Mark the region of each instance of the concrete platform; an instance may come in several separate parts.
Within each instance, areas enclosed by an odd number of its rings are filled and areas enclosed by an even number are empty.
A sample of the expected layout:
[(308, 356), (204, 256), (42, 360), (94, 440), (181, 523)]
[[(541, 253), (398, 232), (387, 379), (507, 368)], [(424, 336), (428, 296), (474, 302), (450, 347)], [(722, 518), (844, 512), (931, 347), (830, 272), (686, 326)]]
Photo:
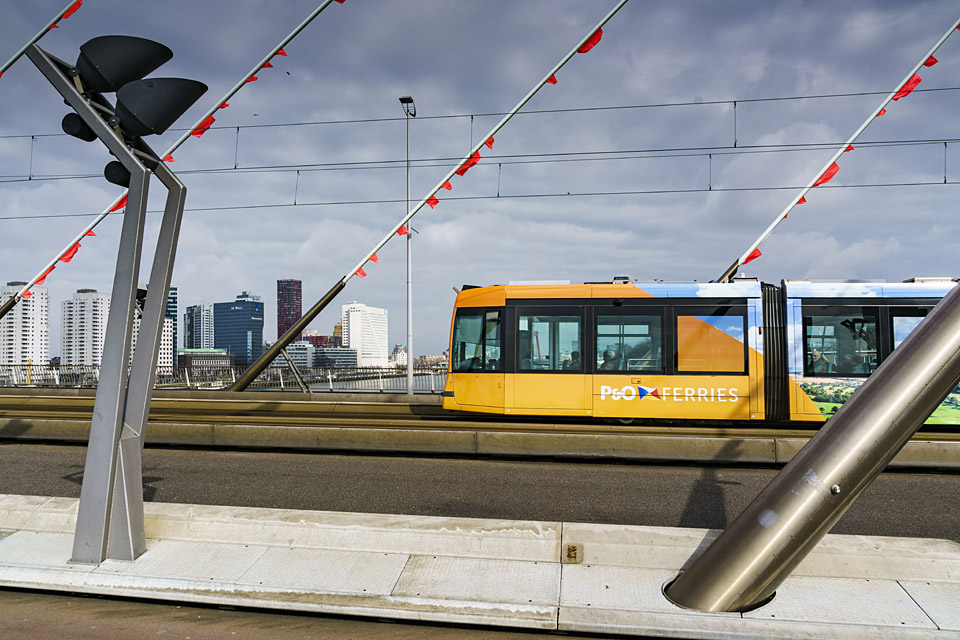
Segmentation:
[(78, 500), (0, 494), (0, 585), (5, 586), (316, 612), (541, 629), (692, 638), (960, 638), (960, 544), (956, 541), (829, 535), (782, 586), (771, 603), (746, 614), (707, 614), (678, 608), (663, 596), (663, 586), (718, 533), (710, 530), (568, 523), (401, 516), (147, 503), (146, 509), (147, 552), (135, 562), (106, 561), (98, 567), (69, 563)]

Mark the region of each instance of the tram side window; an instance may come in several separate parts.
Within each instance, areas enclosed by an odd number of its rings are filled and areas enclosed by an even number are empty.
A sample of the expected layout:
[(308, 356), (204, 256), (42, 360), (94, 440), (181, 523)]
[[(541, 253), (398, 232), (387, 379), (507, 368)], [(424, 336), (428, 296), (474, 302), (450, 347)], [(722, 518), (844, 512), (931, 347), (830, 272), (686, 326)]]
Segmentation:
[(501, 370), (500, 360), (501, 332), (500, 311), (476, 312), (460, 312), (456, 318), (454, 330), (452, 362), (452, 372), (476, 372)]
[(676, 318), (677, 344), (677, 371), (682, 372), (713, 373), (742, 373), (746, 370), (745, 345), (744, 341), (746, 319), (744, 310), (731, 307), (719, 307), (712, 309), (678, 309)]
[(891, 308), (893, 348), (898, 347), (903, 340), (907, 337), (926, 316), (933, 307), (920, 307), (916, 308)]
[(597, 358), (596, 367), (598, 371), (637, 371), (662, 372), (662, 320), (660, 316), (616, 315), (598, 315), (596, 333), (597, 339)]
[(553, 315), (526, 313), (521, 311), (518, 315), (517, 351), (519, 371), (583, 371), (581, 356), (581, 317), (571, 315)]
[(877, 309), (868, 307), (805, 307), (803, 311), (805, 375), (816, 377), (865, 377), (874, 371), (878, 364), (877, 341)]

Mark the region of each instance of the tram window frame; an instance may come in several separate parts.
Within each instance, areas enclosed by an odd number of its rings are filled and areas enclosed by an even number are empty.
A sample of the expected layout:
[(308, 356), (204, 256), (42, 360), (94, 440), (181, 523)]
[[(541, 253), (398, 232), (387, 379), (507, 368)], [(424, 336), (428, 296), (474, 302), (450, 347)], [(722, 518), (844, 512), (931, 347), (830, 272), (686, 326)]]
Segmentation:
[[(503, 309), (499, 308), (490, 309), (482, 308), (463, 308), (458, 310), (455, 317), (453, 334), (451, 343), (450, 366), (451, 373), (503, 373)], [(472, 342), (462, 341), (463, 345), (471, 344), (475, 345), (475, 355), (470, 357), (471, 364), (467, 369), (462, 368), (462, 363), (467, 360), (465, 356), (461, 359), (457, 357), (458, 347), (458, 339), (461, 329), (461, 322), (467, 318), (477, 318), (480, 324), (479, 342)], [(497, 358), (491, 357), (492, 349), (496, 349)], [(494, 334), (491, 338), (491, 323), (493, 323)]]
[[(511, 321), (513, 354), (513, 372), (520, 374), (528, 373), (582, 375), (588, 373), (583, 364), (586, 360), (586, 352), (584, 348), (585, 326), (583, 307), (565, 306), (550, 306), (548, 307), (518, 307), (513, 310), (513, 317)], [(546, 318), (575, 320), (577, 325), (577, 343), (580, 349), (571, 349), (568, 353), (579, 351), (581, 367), (574, 369), (569, 367), (570, 359), (560, 360), (560, 332), (554, 333), (555, 320), (549, 322), (550, 332), (548, 339), (548, 357), (550, 361), (547, 368), (533, 368), (532, 349), (530, 358), (523, 358), (524, 350), (521, 343), (522, 332), (534, 330), (520, 328), (524, 318)], [(529, 360), (530, 364), (525, 368), (524, 360)]]
[[(677, 305), (672, 309), (673, 351), (674, 372), (679, 375), (749, 375), (749, 351), (748, 344), (749, 340), (748, 313), (746, 302), (741, 303), (704, 305)], [(709, 316), (718, 317), (737, 317), (741, 318), (742, 337), (739, 341), (742, 343), (741, 364), (740, 368), (719, 370), (707, 369), (685, 369), (681, 367), (680, 338), (679, 320), (682, 316), (687, 317)]]
[[(593, 365), (593, 373), (600, 375), (620, 374), (643, 375), (663, 375), (666, 371), (667, 355), (666, 342), (666, 332), (663, 307), (637, 306), (611, 307), (596, 306), (593, 310), (592, 333), (594, 350)], [(626, 338), (650, 336), (650, 346), (641, 359), (645, 359), (649, 353), (657, 353), (658, 366), (651, 368), (631, 368), (629, 354), (640, 347), (640, 345), (625, 346)], [(617, 362), (617, 369), (603, 369), (603, 356), (609, 345), (601, 345), (600, 340), (605, 339), (617, 338), (618, 346), (615, 350)], [(617, 332), (601, 334), (601, 324), (613, 325), (602, 321), (609, 318), (621, 318)], [(627, 318), (644, 320), (630, 324), (637, 327), (645, 326), (647, 333), (624, 333)]]
[[(875, 371), (886, 355), (883, 351), (884, 340), (882, 336), (884, 326), (881, 305), (819, 305), (803, 304), (801, 311), (801, 356), (803, 363), (803, 376), (813, 378), (867, 378)], [(827, 342), (828, 336), (825, 330), (819, 337), (810, 330), (815, 326), (834, 328), (841, 325), (853, 333), (856, 320), (873, 320), (873, 362), (866, 360), (862, 354), (870, 352), (869, 343), (863, 348), (841, 354), (841, 337), (847, 338), (846, 334), (830, 333), (829, 338), (834, 344), (828, 348)], [(860, 370), (840, 371), (844, 355), (861, 358)], [(828, 364), (828, 371), (815, 371), (812, 362), (812, 354), (814, 349), (820, 352)], [(812, 318), (845, 318), (832, 325), (814, 325)], [(852, 320), (850, 327), (844, 324)], [(814, 346), (817, 338), (820, 344)], [(864, 332), (862, 327), (858, 332)]]
[(890, 318), (889, 339), (886, 341), (891, 352), (896, 349), (899, 345), (916, 327), (915, 324), (898, 342), (897, 337), (897, 319), (904, 318), (919, 318), (921, 321), (931, 312), (935, 305), (924, 305), (907, 307), (899, 306), (891, 306), (889, 309)]

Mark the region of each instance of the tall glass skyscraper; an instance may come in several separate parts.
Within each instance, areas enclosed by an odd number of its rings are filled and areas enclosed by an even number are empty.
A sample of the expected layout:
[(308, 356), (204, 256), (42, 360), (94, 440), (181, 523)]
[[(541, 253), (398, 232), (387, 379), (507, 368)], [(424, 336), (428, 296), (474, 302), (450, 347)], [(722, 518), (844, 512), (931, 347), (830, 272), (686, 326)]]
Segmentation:
[(214, 303), (214, 329), (215, 349), (226, 349), (229, 354), (234, 356), (236, 366), (248, 367), (262, 354), (263, 346), (264, 307), (260, 297), (243, 291), (234, 302)]
[[(286, 333), (302, 316), (302, 281), (293, 279), (277, 280), (277, 335), (278, 339)], [(295, 337), (293, 341), (302, 341), (302, 332)]]

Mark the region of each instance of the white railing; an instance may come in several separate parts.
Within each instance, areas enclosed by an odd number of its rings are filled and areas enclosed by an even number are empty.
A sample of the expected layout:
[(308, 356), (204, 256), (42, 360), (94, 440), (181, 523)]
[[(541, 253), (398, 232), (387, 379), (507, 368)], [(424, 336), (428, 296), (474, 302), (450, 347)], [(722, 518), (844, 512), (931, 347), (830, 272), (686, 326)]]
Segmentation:
[[(406, 368), (336, 367), (311, 367), (298, 370), (311, 392), (406, 392)], [(0, 365), (0, 387), (95, 388), (98, 382), (99, 366), (91, 365)], [(155, 387), (161, 389), (223, 389), (230, 385), (245, 370), (241, 367), (159, 367)], [(286, 367), (272, 367), (264, 370), (249, 387), (249, 389), (302, 391), (292, 370)], [(414, 371), (414, 391), (418, 393), (438, 393), (443, 390), (446, 374), (445, 369), (436, 367), (416, 367)]]

